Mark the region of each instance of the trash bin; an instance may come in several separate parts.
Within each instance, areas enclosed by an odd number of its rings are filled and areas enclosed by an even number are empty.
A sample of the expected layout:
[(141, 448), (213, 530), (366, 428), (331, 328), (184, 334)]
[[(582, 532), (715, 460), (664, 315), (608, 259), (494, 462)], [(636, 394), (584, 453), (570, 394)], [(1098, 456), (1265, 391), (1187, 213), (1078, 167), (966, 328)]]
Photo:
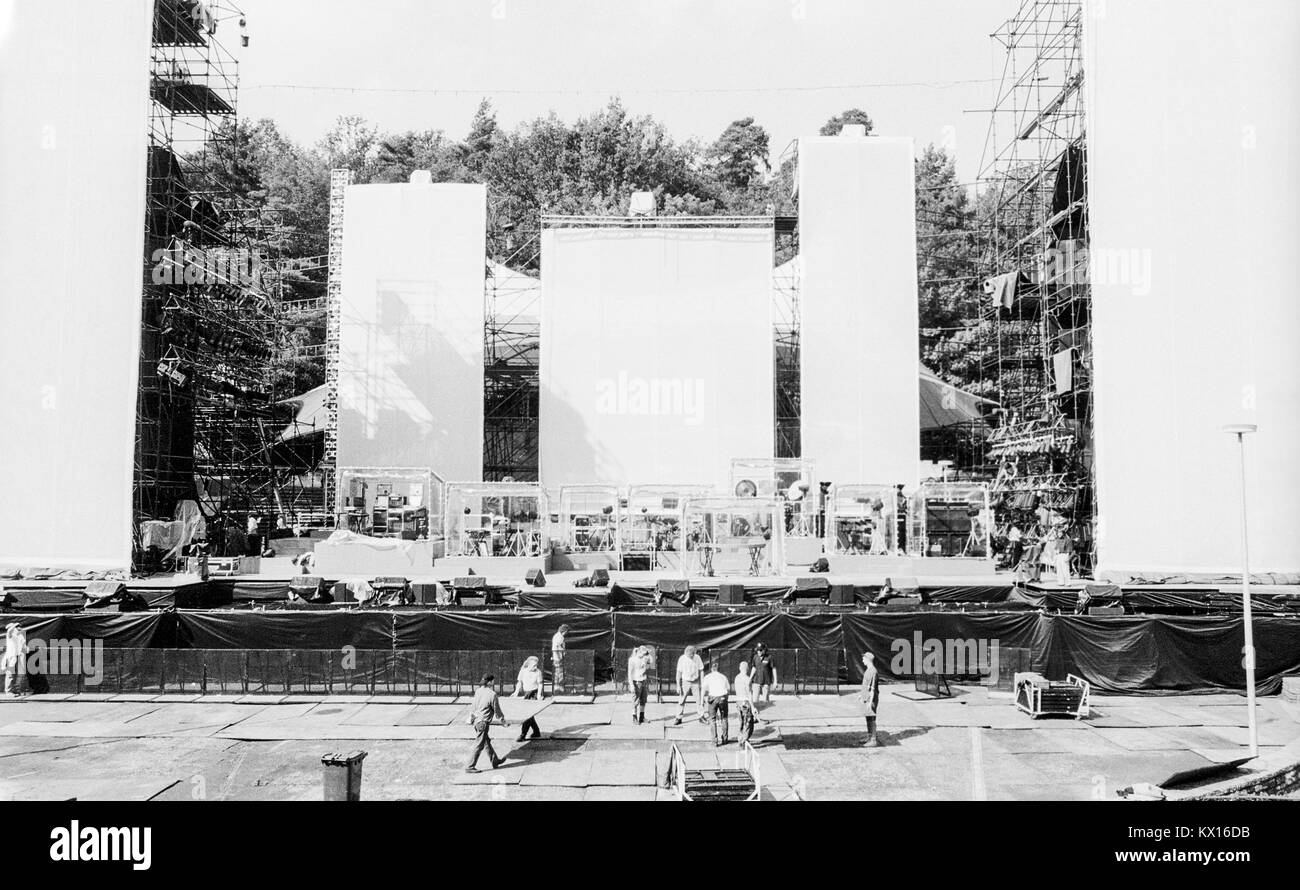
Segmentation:
[(366, 751), (353, 751), (345, 754), (332, 753), (322, 756), (324, 797), (324, 801), (360, 801), (361, 794), (362, 762), (367, 755)]

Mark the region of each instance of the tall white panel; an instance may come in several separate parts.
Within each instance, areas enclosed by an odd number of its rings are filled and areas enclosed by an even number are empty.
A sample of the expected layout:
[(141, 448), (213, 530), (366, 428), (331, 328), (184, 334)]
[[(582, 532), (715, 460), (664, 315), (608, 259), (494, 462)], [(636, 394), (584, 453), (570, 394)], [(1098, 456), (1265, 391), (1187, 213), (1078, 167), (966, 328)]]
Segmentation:
[(1094, 329), (1096, 452), (1100, 521), (1099, 570), (1120, 573), (1240, 572), (1240, 469), (1235, 438), (1220, 431), (1223, 423), (1257, 423), (1259, 433), (1247, 437), (1252, 568), (1258, 571), (1300, 571), (1300, 298), (1296, 286), (1296, 245), (1300, 243), (1300, 51), (1300, 5), (1290, 0), (1151, 0), (1141, 3), (1088, 4), (1084, 23)]
[(149, 58), (152, 3), (142, 0), (87, 3), (80, 0), (0, 3), (0, 332), (0, 477), (7, 507), (0, 516), (0, 566), (123, 569), (130, 566), (135, 419), (144, 260), (144, 221)]
[(918, 317), (913, 146), (911, 139), (836, 136), (800, 140), (799, 153), (800, 251), (802, 267), (801, 373), (802, 455), (816, 462), (819, 479), (846, 484), (871, 482), (915, 484), (919, 464)]
[(770, 314), (773, 238), (770, 228), (694, 229), (549, 228), (542, 237), (542, 325), (540, 433), (540, 476), (548, 488), (576, 483), (725, 485), (731, 457), (772, 455), (774, 436), (773, 344)]
[(340, 320), (338, 458), (339, 467), (429, 467), (442, 478), (469, 482), (483, 478), (483, 361), (486, 193), (482, 185), (383, 184), (350, 186), (346, 194)]

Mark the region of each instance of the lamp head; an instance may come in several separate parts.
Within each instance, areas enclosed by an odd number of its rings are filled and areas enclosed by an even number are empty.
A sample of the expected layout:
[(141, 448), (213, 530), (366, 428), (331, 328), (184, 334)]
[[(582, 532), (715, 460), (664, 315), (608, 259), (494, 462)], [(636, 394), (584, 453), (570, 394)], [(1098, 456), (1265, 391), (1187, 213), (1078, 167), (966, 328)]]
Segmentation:
[(1256, 424), (1224, 424), (1221, 428), (1224, 433), (1234, 434), (1238, 436), (1257, 432), (1258, 428)]

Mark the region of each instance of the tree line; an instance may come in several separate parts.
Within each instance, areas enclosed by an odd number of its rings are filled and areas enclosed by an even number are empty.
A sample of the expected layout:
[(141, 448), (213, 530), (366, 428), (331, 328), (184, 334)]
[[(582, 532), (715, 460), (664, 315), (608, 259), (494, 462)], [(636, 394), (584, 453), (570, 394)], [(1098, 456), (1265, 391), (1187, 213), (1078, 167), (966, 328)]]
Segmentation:
[[(489, 254), (521, 269), (537, 266), (537, 250), (527, 250), (541, 214), (624, 214), (632, 191), (653, 190), (660, 215), (796, 214), (794, 158), (787, 154), (774, 160), (768, 132), (752, 117), (737, 118), (713, 142), (674, 139), (652, 115), (633, 115), (617, 99), (570, 123), (551, 113), (507, 129), (499, 125), (490, 101), (481, 102), (463, 139), (437, 129), (386, 132), (358, 116), (343, 116), (315, 145), (302, 145), (282, 134), (272, 119), (229, 123), (196, 160), (216, 187), (263, 208), (270, 225), (272, 255), (286, 259), (326, 254), (330, 169), (350, 168), (357, 183), (406, 182), (413, 170), (430, 170), (434, 182), (484, 182), (489, 192)], [(981, 276), (981, 205), (957, 179), (952, 155), (931, 143), (918, 153), (916, 165), (919, 309), (922, 332), (918, 357), (950, 383), (985, 394), (991, 386), (980, 377), (981, 345), (976, 326)], [(293, 314), (279, 385), (301, 391), (323, 382), (323, 357), (294, 347), (324, 342), (324, 310), (309, 309)], [(306, 301), (323, 296), (323, 275), (287, 273), (282, 284), (286, 301)], [(854, 107), (828, 118), (820, 134), (836, 135), (845, 124), (861, 124), (871, 134), (875, 125), (866, 111)]]

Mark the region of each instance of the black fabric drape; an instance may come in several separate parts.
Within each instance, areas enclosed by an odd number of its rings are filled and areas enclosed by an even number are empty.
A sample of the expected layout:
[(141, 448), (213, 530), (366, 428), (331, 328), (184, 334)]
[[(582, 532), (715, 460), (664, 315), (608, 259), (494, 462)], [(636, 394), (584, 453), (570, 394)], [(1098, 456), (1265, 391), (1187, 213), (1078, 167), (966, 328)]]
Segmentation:
[(394, 613), (362, 612), (292, 611), (258, 612), (217, 611), (213, 612), (177, 612), (181, 645), (193, 648), (218, 649), (332, 649), (351, 646), (361, 649), (392, 649)]

